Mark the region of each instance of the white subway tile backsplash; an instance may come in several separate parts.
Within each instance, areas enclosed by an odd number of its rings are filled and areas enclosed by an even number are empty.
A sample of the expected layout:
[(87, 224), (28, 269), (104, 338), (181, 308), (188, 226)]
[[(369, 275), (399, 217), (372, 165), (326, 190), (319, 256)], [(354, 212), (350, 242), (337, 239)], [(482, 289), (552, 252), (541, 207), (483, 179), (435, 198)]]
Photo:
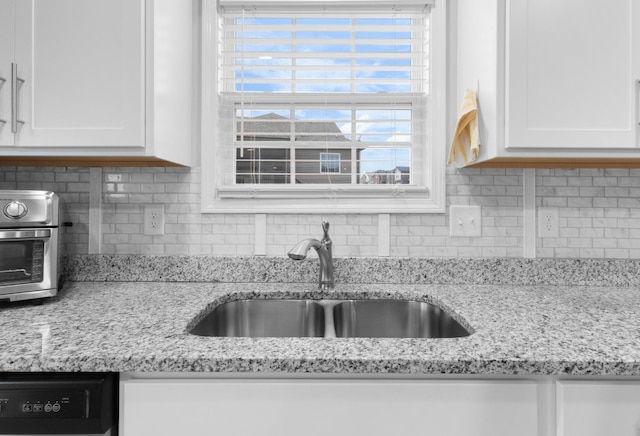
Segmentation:
[[(254, 217), (250, 214), (200, 214), (200, 170), (180, 168), (105, 168), (102, 175), (101, 252), (105, 254), (171, 254), (253, 256), (256, 248)], [(559, 209), (560, 238), (536, 238), (537, 257), (629, 258), (640, 257), (640, 170), (632, 169), (536, 169), (536, 206)], [(449, 238), (449, 214), (392, 214), (389, 221), (388, 256), (403, 257), (523, 257), (523, 171), (518, 169), (446, 169), (446, 192), (449, 205), (476, 205), (482, 208), (482, 236), (475, 238)], [(334, 215), (302, 214), (275, 214), (266, 216), (266, 256), (282, 256), (301, 239), (309, 237), (321, 238), (321, 220), (331, 221), (331, 234), (335, 244), (335, 255), (339, 257), (378, 257), (378, 216), (374, 214)], [(67, 253), (84, 255), (88, 249), (90, 186), (89, 168), (1, 167), (0, 172), (0, 189), (49, 189), (57, 191), (64, 200), (64, 220), (75, 223), (66, 229), (64, 240)], [(142, 235), (143, 207), (147, 204), (165, 204), (165, 235), (155, 236)]]
[[(640, 202), (631, 187), (640, 183), (640, 169), (580, 169), (577, 176), (566, 174), (569, 186), (580, 186), (578, 198), (572, 198), (569, 191), (563, 191), (559, 188), (544, 191), (538, 190), (538, 204), (554, 204), (559, 207), (560, 216), (565, 218), (560, 220), (561, 235), (570, 237), (568, 247), (579, 247), (577, 252), (557, 248), (548, 250), (551, 245), (545, 241), (540, 245), (545, 249), (538, 248), (538, 257), (581, 257), (630, 258), (637, 257), (640, 240), (632, 238), (640, 226), (640, 222), (635, 222), (629, 218), (640, 212)], [(552, 170), (538, 171), (538, 177), (545, 178), (551, 174)], [(562, 200), (566, 197), (566, 208), (562, 208)], [(555, 170), (556, 175), (562, 170)], [(591, 178), (591, 187), (588, 183)]]

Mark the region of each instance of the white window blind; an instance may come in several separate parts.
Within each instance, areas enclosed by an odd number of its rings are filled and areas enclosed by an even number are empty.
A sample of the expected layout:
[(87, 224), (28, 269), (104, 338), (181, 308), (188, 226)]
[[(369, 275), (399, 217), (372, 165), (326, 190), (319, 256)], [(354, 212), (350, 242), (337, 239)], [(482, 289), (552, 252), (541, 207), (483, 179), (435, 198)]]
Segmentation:
[(347, 93), (373, 93), (380, 92), (403, 93), (421, 93), (426, 91), (427, 57), (428, 14), (420, 12), (408, 13), (389, 8), (386, 14), (360, 11), (347, 13), (291, 13), (281, 14), (255, 9), (224, 14), (224, 27), (222, 55), (223, 86), (224, 92)]
[[(223, 178), (223, 185), (338, 185), (343, 186), (405, 184), (420, 184), (420, 168), (423, 158), (425, 108), (428, 91), (428, 56), (429, 14), (423, 4), (408, 11), (389, 6), (370, 12), (341, 8), (337, 11), (326, 8), (320, 11), (280, 12), (271, 8), (229, 8), (222, 11), (220, 78), (224, 132), (234, 134), (225, 140), (234, 144), (234, 165), (228, 166)], [(338, 154), (339, 167), (333, 172), (322, 171), (322, 154)]]

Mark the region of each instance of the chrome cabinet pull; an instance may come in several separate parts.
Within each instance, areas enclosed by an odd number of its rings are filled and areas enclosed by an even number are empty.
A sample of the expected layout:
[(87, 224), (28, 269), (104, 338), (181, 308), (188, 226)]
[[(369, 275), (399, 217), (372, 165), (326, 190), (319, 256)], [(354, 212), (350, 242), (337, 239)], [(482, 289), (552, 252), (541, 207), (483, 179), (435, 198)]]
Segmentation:
[[(6, 79), (0, 77), (0, 90), (5, 83), (6, 83)], [(4, 124), (2, 125), (6, 124), (6, 120), (2, 119), (0, 119), (0, 123)]]
[(24, 121), (18, 120), (19, 107), (18, 106), (18, 83), (23, 84), (24, 80), (18, 78), (17, 73), (17, 64), (12, 63), (11, 73), (12, 91), (11, 89), (12, 106), (11, 110), (12, 114), (12, 133), (18, 133), (18, 124), (24, 124)]

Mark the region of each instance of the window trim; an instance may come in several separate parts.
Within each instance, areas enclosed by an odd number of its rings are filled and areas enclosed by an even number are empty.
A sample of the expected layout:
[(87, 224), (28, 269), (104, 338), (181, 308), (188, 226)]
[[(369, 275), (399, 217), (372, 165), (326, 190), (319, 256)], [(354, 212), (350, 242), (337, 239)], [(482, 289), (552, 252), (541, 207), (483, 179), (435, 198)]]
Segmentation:
[[(379, 187), (345, 185), (267, 186), (234, 186), (216, 187), (216, 146), (210, 146), (217, 143), (217, 116), (221, 100), (217, 93), (219, 79), (216, 58), (219, 25), (217, 0), (203, 0), (202, 64), (201, 141), (202, 169), (201, 174), (201, 212), (206, 213), (316, 213), (320, 214), (343, 213), (445, 213), (445, 150), (446, 108), (445, 104), (446, 88), (446, 6), (443, 0), (436, 0), (430, 13), (430, 91), (427, 101), (427, 116), (424, 121), (428, 127), (423, 153), (428, 164), (422, 175), (423, 186), (390, 185), (386, 190)], [(372, 0), (381, 3), (387, 3), (380, 0)]]

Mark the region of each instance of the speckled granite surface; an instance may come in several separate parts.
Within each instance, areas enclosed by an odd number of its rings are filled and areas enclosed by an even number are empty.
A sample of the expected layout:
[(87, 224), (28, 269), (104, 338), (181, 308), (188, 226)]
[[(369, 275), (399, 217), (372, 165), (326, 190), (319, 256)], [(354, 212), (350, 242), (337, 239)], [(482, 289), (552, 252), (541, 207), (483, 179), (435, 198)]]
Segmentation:
[[(59, 295), (41, 305), (17, 304), (0, 306), (0, 371), (136, 371), (312, 373), (489, 374), (541, 374), (640, 375), (640, 292), (633, 286), (613, 287), (537, 285), (364, 285), (342, 284), (330, 293), (319, 295), (314, 284), (239, 283), (98, 282), (70, 282)], [(450, 339), (225, 338), (197, 337), (186, 332), (187, 325), (215, 304), (239, 298), (304, 297), (402, 297), (433, 302), (451, 310), (475, 331), (469, 337)]]
[[(478, 258), (338, 258), (334, 259), (336, 283), (452, 284), (558, 285), (613, 286), (640, 286), (640, 260), (560, 259)], [(311, 254), (307, 260), (296, 262), (284, 257), (247, 257), (100, 255), (77, 255), (68, 257), (66, 264), (67, 275), (71, 281), (144, 281), (207, 282), (244, 282), (311, 283), (317, 280), (319, 268), (317, 257)]]

